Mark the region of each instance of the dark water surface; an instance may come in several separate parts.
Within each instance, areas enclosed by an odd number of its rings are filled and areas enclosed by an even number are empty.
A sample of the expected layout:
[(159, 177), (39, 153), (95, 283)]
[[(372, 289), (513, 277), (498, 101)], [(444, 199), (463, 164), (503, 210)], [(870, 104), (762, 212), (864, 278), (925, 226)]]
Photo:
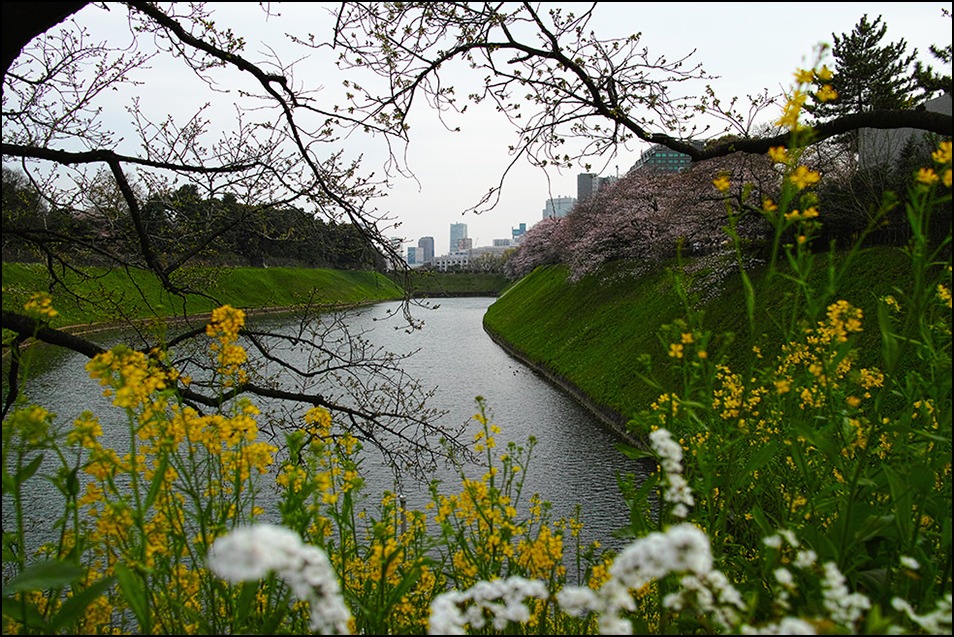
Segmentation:
[[(414, 316), (424, 321), (423, 329), (409, 332), (395, 328), (395, 320), (385, 319), (397, 306), (393, 303), (378, 304), (359, 311), (348, 320), (373, 343), (397, 353), (419, 350), (402, 365), (409, 374), (419, 379), (424, 387), (435, 389), (432, 406), (448, 412), (441, 420), (451, 427), (468, 422), (467, 442), (479, 426), (471, 419), (477, 411), (476, 396), (483, 396), (491, 419), (501, 430), (497, 437), (497, 448), (502, 451), (509, 440), (525, 446), (530, 435), (538, 439), (527, 472), (522, 501), (525, 505), (534, 492), (553, 504), (553, 519), (574, 515), (576, 504), (581, 505), (584, 543), (597, 540), (606, 548), (621, 548), (625, 543), (612, 535), (627, 523), (629, 512), (616, 484), (618, 473), (641, 475), (643, 468), (617, 450), (618, 438), (597, 418), (567, 394), (507, 354), (482, 329), (482, 318), (493, 298), (440, 298), (437, 309), (414, 309)], [(107, 429), (105, 414), (116, 411), (82, 369), (87, 360), (80, 355), (52, 353), (29, 383), (30, 399), (57, 413), (59, 422), (69, 423), (86, 408), (97, 414)], [(373, 458), (363, 466), (372, 503), (384, 490), (401, 491), (406, 496), (408, 508), (423, 510), (429, 499), (426, 483), (406, 483), (397, 488), (389, 468)], [(448, 468), (430, 476), (442, 481), (444, 494), (459, 493), (460, 477)], [(279, 323), (273, 318), (268, 320), (273, 330)], [(128, 438), (128, 432), (121, 431), (120, 438)]]

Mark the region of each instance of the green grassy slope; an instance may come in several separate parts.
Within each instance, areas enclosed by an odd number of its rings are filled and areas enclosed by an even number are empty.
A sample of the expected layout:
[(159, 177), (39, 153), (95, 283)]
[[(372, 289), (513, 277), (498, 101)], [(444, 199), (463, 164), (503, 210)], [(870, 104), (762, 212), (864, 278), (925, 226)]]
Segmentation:
[[(349, 304), (397, 299), (402, 297), (402, 290), (386, 276), (371, 271), (346, 271), (323, 269), (274, 268), (242, 268), (210, 269), (190, 271), (191, 285), (236, 307), (247, 309), (286, 307), (309, 301), (322, 304)], [(135, 272), (128, 276), (124, 272), (101, 270), (96, 278), (79, 282), (74, 278), (68, 278), (72, 286), (92, 301), (80, 302), (54, 289), (53, 302), (59, 314), (52, 322), (53, 327), (116, 321), (118, 317), (113, 307), (116, 303), (128, 317), (144, 319), (153, 315), (148, 308), (154, 308), (161, 317), (181, 312), (183, 307), (188, 314), (201, 314), (211, 311), (217, 304), (200, 295), (193, 295), (184, 300), (164, 293), (158, 281), (149, 273)], [(3, 263), (3, 309), (20, 310), (32, 291), (47, 290), (46, 275), (40, 266), (10, 263)]]
[[(605, 266), (600, 272), (573, 284), (567, 280), (567, 269), (557, 266), (539, 268), (503, 294), (489, 309), (483, 321), (486, 329), (532, 362), (566, 378), (597, 404), (627, 419), (647, 407), (662, 391), (646, 380), (646, 358), (651, 356), (653, 377), (664, 384), (671, 379), (666, 354), (668, 343), (660, 342), (659, 328), (687, 315), (666, 269), (634, 275), (631, 263), (621, 262)], [(701, 305), (704, 328), (720, 336), (710, 347), (712, 357), (725, 352), (733, 369), (744, 370), (752, 363), (754, 342), (772, 342), (773, 322), (781, 315), (789, 289), (776, 277), (772, 286), (766, 286), (764, 272), (751, 272), (757, 292), (757, 309), (754, 329), (750, 329), (741, 279), (737, 274), (727, 279), (720, 294)], [(835, 295), (863, 309), (867, 326), (859, 345), (863, 352), (862, 362), (875, 365), (880, 346), (875, 309), (877, 299), (908, 280), (909, 258), (896, 248), (875, 248), (858, 254)], [(829, 285), (825, 256), (821, 257), (811, 285), (824, 289)]]

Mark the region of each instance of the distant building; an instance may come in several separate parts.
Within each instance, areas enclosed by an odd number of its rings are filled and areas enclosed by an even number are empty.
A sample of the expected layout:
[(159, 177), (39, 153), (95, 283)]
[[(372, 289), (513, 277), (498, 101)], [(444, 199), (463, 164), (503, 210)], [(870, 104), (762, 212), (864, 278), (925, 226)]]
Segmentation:
[[(677, 152), (659, 144), (653, 144), (650, 148), (642, 152), (640, 158), (632, 167), (629, 172), (641, 170), (652, 170), (669, 173), (680, 172), (689, 167), (692, 161), (688, 155)], [(692, 145), (701, 149), (704, 143), (697, 141), (689, 141)]]
[(461, 240), (466, 239), (467, 237), (467, 225), (463, 223), (452, 223), (450, 226), (450, 235), (449, 252), (457, 252), (467, 248), (461, 247)]
[(557, 197), (548, 199), (544, 208), (542, 218), (544, 219), (558, 217), (565, 217), (576, 204), (577, 199), (572, 197)]
[(389, 237), (390, 249), (398, 256), (389, 255), (386, 266), (388, 270), (395, 270), (403, 265), (400, 261), (403, 249), (404, 238), (396, 237)]
[(418, 244), (418, 256), (420, 264), (430, 263), (434, 259), (435, 253), (435, 242), (433, 236), (424, 236), (419, 239)]
[(578, 202), (583, 202), (598, 189), (598, 176), (593, 173), (580, 173), (577, 177), (577, 198)]
[(470, 260), (470, 251), (463, 251), (435, 257), (431, 264), (433, 268), (439, 271), (445, 272), (449, 270), (465, 270), (469, 266)]
[(492, 247), (510, 247), (513, 243), (511, 239), (492, 239)]
[(581, 203), (600, 189), (613, 183), (618, 179), (615, 176), (601, 177), (593, 173), (579, 173), (577, 179), (577, 203)]
[(511, 231), (512, 235), (512, 243), (515, 245), (519, 244), (523, 236), (527, 230), (526, 223), (522, 223), (516, 227), (512, 227)]
[[(880, 130), (882, 129), (861, 128), (858, 135), (858, 153), (859, 167), (864, 168), (881, 165), (894, 165), (909, 144), (926, 143), (926, 139), (932, 137), (928, 132), (908, 128)], [(952, 115), (952, 98), (950, 92), (927, 101), (920, 108), (930, 112), (936, 112), (948, 115)]]
[(473, 239), (468, 237), (464, 237), (458, 239), (456, 247), (456, 252), (462, 252), (471, 250), (474, 246), (473, 245)]
[(418, 248), (414, 246), (407, 247), (407, 255), (406, 259), (409, 266), (418, 265)]

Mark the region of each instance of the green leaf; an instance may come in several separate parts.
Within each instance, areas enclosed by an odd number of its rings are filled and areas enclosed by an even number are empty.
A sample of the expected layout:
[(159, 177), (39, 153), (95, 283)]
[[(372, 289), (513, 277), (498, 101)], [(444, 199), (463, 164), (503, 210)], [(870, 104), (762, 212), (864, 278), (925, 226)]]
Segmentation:
[(910, 490), (904, 479), (888, 466), (884, 465), (882, 470), (888, 481), (892, 497), (894, 501), (894, 509), (897, 513), (895, 520), (899, 527), (902, 537), (909, 537), (911, 530), (911, 517), (910, 513), (913, 507), (910, 497)]
[[(45, 625), (45, 621), (42, 615), (38, 610), (35, 604), (12, 598), (3, 597), (2, 602), (2, 614), (6, 621), (15, 624), (21, 634), (27, 634), (40, 632), (35, 629)], [(23, 627), (28, 627), (34, 630), (28, 630)]]
[(33, 476), (39, 468), (44, 459), (44, 455), (40, 454), (25, 466), (20, 468), (16, 473), (14, 479), (16, 484), (20, 485)]
[(15, 489), (16, 484), (13, 478), (4, 468), (2, 475), (2, 493), (13, 493)]
[(89, 604), (106, 592), (115, 581), (115, 577), (111, 576), (98, 581), (76, 594), (66, 599), (57, 613), (51, 620), (50, 625), (51, 630), (55, 631), (73, 624), (85, 611)]
[(139, 623), (142, 634), (149, 634), (151, 630), (151, 624), (149, 618), (148, 605), (145, 592), (138, 577), (133, 571), (123, 564), (117, 563), (114, 568), (119, 581), (121, 591), (129, 606)]
[(168, 467), (168, 456), (162, 455), (159, 465), (156, 470), (145, 501), (145, 508), (148, 509), (152, 507), (165, 481), (166, 472)]
[(57, 560), (47, 560), (31, 564), (20, 573), (7, 582), (3, 587), (3, 596), (6, 597), (18, 592), (46, 590), (63, 586), (80, 580), (85, 574), (86, 570), (74, 563)]
[(755, 302), (755, 292), (753, 284), (744, 269), (740, 269), (741, 276), (745, 293), (747, 314), (750, 326), (754, 326)]
[(755, 453), (750, 457), (741, 474), (743, 476), (747, 476), (764, 466), (768, 462), (778, 454), (778, 449), (771, 445), (764, 445)]
[(877, 315), (879, 327), (882, 338), (882, 350), (886, 368), (893, 369), (897, 361), (899, 348), (897, 337), (892, 333), (892, 329), (888, 306), (884, 303), (880, 303), (877, 308)]

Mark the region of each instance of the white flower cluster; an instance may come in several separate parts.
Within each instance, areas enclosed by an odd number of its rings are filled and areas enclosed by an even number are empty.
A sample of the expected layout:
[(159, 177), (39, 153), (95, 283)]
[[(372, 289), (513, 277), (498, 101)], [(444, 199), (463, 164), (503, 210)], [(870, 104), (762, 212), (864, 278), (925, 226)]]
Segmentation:
[(892, 605), (895, 609), (903, 612), (927, 634), (937, 635), (952, 634), (952, 593), (947, 593), (945, 597), (938, 600), (935, 611), (919, 616), (907, 601), (899, 598), (893, 598)]
[(258, 580), (273, 572), (289, 585), (295, 596), (310, 603), (311, 609), (311, 630), (326, 634), (348, 634), (351, 615), (342, 597), (338, 578), (325, 552), (319, 548), (304, 544), (299, 536), (291, 530), (271, 524), (258, 524), (253, 526), (237, 529), (217, 539), (209, 550), (206, 563), (216, 575), (233, 583)]
[(688, 515), (689, 507), (694, 506), (694, 499), (691, 489), (682, 474), (683, 468), (682, 464), (683, 452), (681, 445), (673, 439), (671, 433), (665, 429), (657, 429), (649, 434), (649, 440), (652, 447), (657, 454), (666, 479), (666, 488), (663, 494), (663, 500), (673, 505), (672, 513), (675, 517), (683, 519)]
[[(611, 566), (609, 580), (597, 591), (579, 587), (566, 587), (557, 594), (557, 601), (567, 614), (579, 617), (589, 610), (600, 613), (599, 628), (600, 634), (632, 634), (632, 623), (621, 617), (620, 612), (637, 610), (631, 591), (673, 573), (687, 573), (683, 585), (691, 583), (696, 597), (703, 597), (713, 602), (717, 599), (742, 604), (739, 595), (723, 575), (712, 569), (713, 563), (708, 537), (692, 524), (685, 523), (670, 528), (664, 532), (655, 532), (633, 542), (618, 555)], [(678, 608), (686, 600), (677, 595), (666, 597), (665, 604), (671, 608)]]
[(824, 575), (822, 583), (824, 594), (823, 603), (832, 620), (845, 627), (853, 628), (856, 623), (870, 607), (870, 599), (859, 593), (849, 593), (845, 578), (834, 562), (826, 562), (824, 566)]
[(438, 595), (432, 603), (429, 624), (429, 635), (465, 635), (467, 625), (476, 630), (484, 629), (487, 614), (492, 618), (493, 628), (498, 631), (504, 630), (509, 622), (523, 623), (530, 619), (530, 612), (524, 602), (528, 598), (547, 599), (548, 591), (544, 582), (515, 576), (509, 578), (490, 581), (482, 581), (465, 591), (452, 590)]

